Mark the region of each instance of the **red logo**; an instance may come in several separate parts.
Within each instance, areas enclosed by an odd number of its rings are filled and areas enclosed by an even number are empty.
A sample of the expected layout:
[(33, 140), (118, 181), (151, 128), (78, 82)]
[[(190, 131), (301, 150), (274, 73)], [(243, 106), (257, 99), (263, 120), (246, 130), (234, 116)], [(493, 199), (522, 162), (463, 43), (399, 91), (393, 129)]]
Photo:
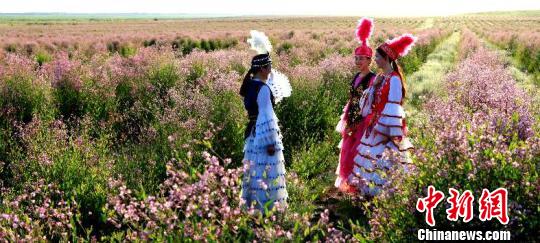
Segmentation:
[(509, 220), (508, 216), (507, 205), (508, 191), (504, 188), (499, 188), (490, 193), (487, 189), (483, 189), (482, 195), (479, 201), (480, 205), (479, 207), (480, 215), (480, 220), (484, 221), (487, 220), (491, 220), (492, 218), (496, 218), (503, 224), (507, 224)]
[[(507, 224), (509, 220), (507, 207), (508, 193), (505, 188), (499, 188), (490, 193), (488, 189), (483, 189), (481, 197), (479, 200), (479, 217), (481, 221), (491, 220), (492, 218), (496, 218), (503, 224)], [(463, 218), (463, 222), (468, 222), (472, 220), (474, 213), (473, 207), (474, 197), (471, 191), (467, 190), (462, 194), (454, 188), (449, 188), (450, 197), (446, 201), (451, 205), (446, 211), (448, 220), (452, 221), (456, 221), (461, 217)], [(416, 205), (416, 209), (420, 212), (426, 212), (425, 219), (427, 224), (433, 227), (435, 224), (433, 209), (442, 201), (445, 196), (442, 191), (437, 191), (431, 184), (428, 188), (428, 196), (423, 198), (419, 198)]]
[(460, 192), (450, 187), (449, 192), (451, 195), (447, 200), (448, 203), (450, 203), (450, 208), (446, 210), (447, 214), (447, 219), (453, 221), (457, 221), (459, 217), (464, 217), (463, 222), (469, 222), (473, 217), (473, 205), (474, 197), (471, 191), (467, 190), (460, 196)]
[(426, 221), (430, 226), (434, 226), (435, 222), (433, 213), (433, 209), (443, 200), (444, 196), (444, 194), (440, 191), (436, 191), (434, 187), (430, 185), (428, 188), (428, 195), (427, 197), (418, 199), (417, 203), (416, 208), (418, 211), (422, 212), (426, 211)]

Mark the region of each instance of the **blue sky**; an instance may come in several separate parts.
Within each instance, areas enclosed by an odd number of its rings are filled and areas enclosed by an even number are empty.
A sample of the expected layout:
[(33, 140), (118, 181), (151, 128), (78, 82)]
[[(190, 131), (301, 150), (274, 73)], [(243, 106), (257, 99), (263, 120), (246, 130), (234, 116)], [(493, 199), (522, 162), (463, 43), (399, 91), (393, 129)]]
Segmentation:
[(30, 0), (0, 0), (0, 13), (45, 12), (90, 13), (170, 13), (203, 14), (246, 15), (339, 15), (358, 16), (362, 15), (377, 16), (425, 16), (448, 15), (471, 12), (522, 10), (540, 10), (540, 0), (442, 0), (438, 1), (416, 0), (372, 0), (368, 1), (356, 0), (334, 0), (330, 1), (304, 0), (268, 0), (264, 1), (244, 0), (223, 0), (219, 1), (205, 0), (115, 0)]

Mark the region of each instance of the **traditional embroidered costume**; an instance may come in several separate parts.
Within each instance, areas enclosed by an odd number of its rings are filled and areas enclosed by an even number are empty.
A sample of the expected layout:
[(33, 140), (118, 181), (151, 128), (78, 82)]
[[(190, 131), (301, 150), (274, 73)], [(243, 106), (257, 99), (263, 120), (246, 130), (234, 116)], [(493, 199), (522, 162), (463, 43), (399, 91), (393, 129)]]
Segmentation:
[[(245, 83), (247, 92), (244, 97), (244, 104), (248, 114), (249, 120), (245, 133), (244, 161), (244, 172), (241, 196), (248, 206), (254, 205), (258, 209), (263, 211), (265, 207), (272, 208), (275, 202), (285, 205), (288, 196), (286, 188), (282, 137), (278, 125), (278, 120), (272, 107), (283, 98), (291, 95), (291, 87), (286, 76), (273, 70), (266, 82), (254, 78)], [(248, 40), (252, 48), (258, 51), (258, 55), (253, 58), (251, 67), (261, 67), (271, 64), (271, 59), (269, 53), (271, 45), (264, 33), (256, 31), (251, 31), (252, 38)], [(275, 153), (270, 156), (267, 150), (269, 145), (274, 145)]]
[[(338, 167), (336, 171), (337, 177), (334, 185), (345, 192), (354, 192), (355, 188), (351, 187), (349, 181), (350, 176), (353, 170), (354, 160), (357, 153), (356, 149), (360, 142), (366, 126), (366, 120), (362, 117), (368, 114), (362, 114), (362, 107), (360, 106), (362, 102), (364, 91), (370, 86), (376, 75), (372, 71), (360, 79), (360, 73), (357, 73), (351, 83), (349, 94), (349, 99), (344, 108), (341, 119), (336, 128), (337, 131), (341, 133), (342, 137), (339, 146), (340, 150), (339, 163)], [(362, 18), (359, 22), (356, 31), (356, 35), (360, 44), (355, 50), (354, 55), (371, 58), (374, 53), (368, 44), (368, 39), (371, 35), (373, 30), (373, 20), (366, 18)]]
[[(354, 159), (355, 163), (352, 176), (354, 176), (354, 183), (362, 194), (373, 196), (378, 194), (385, 183), (388, 171), (394, 164), (399, 163), (406, 169), (411, 161), (408, 155), (408, 150), (414, 148), (406, 136), (407, 130), (405, 119), (405, 113), (403, 107), (403, 101), (405, 94), (405, 89), (403, 85), (403, 79), (399, 73), (394, 72), (389, 75), (381, 75), (382, 81), (370, 87), (370, 94), (373, 98), (370, 114), (366, 117), (367, 123), (365, 132), (357, 149), (357, 154)], [(406, 55), (416, 40), (412, 35), (406, 34), (384, 43), (379, 48), (385, 52), (391, 61), (395, 60), (400, 57)], [(383, 158), (383, 151), (392, 150), (398, 153), (399, 161), (391, 160)]]

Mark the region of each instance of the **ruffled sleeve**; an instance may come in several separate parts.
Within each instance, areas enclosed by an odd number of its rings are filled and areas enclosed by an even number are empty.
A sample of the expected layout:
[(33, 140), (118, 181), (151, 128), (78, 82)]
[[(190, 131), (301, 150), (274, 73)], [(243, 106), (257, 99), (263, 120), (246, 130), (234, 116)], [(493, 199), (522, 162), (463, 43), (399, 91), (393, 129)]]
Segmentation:
[(281, 139), (281, 134), (278, 125), (278, 120), (274, 112), (271, 101), (271, 92), (268, 86), (264, 84), (261, 88), (258, 94), (257, 100), (258, 108), (258, 113), (255, 131), (256, 133), (255, 137), (257, 145), (259, 149), (266, 149), (270, 145), (274, 145), (277, 152), (278, 151), (283, 149), (283, 145)]
[(402, 82), (398, 76), (393, 76), (390, 80), (390, 84), (388, 96), (388, 101), (385, 106), (374, 128), (377, 132), (390, 137), (395, 137), (399, 139), (404, 137), (404, 130), (403, 119), (405, 119), (405, 113), (403, 108), (401, 104), (403, 92), (402, 89)]

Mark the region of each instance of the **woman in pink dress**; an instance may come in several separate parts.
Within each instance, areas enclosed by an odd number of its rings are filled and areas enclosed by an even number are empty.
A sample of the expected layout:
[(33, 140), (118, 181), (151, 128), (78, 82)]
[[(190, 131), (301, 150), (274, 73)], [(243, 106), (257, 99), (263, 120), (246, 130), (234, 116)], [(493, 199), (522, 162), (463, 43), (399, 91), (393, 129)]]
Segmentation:
[(341, 133), (342, 139), (340, 143), (340, 151), (339, 164), (336, 171), (337, 177), (335, 182), (335, 186), (344, 192), (355, 192), (355, 188), (351, 187), (348, 179), (352, 172), (354, 163), (354, 158), (356, 154), (356, 148), (359, 144), (360, 140), (365, 128), (365, 120), (362, 115), (362, 108), (360, 105), (364, 91), (368, 88), (373, 81), (376, 75), (370, 70), (370, 66), (373, 54), (372, 50), (368, 45), (368, 40), (372, 33), (373, 27), (373, 20), (366, 18), (362, 18), (359, 22), (356, 32), (360, 45), (356, 48), (354, 53), (355, 57), (355, 64), (360, 70), (355, 76), (351, 83), (348, 102), (345, 106), (339, 123), (335, 130)]

